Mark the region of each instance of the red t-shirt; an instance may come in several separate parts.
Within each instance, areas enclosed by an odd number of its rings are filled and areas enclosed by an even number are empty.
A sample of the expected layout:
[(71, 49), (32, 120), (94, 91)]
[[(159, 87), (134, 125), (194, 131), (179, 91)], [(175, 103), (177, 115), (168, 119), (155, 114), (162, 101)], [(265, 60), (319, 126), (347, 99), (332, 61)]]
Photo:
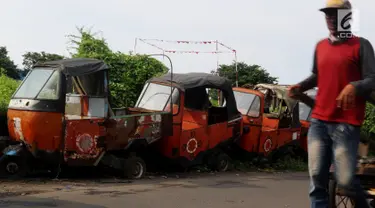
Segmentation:
[(327, 38), (319, 42), (316, 47), (313, 71), (317, 76), (317, 81), (318, 93), (317, 91), (315, 106), (312, 113), (312, 118), (314, 118), (330, 122), (339, 122), (348, 123), (354, 125), (362, 125), (365, 115), (365, 110), (366, 102), (364, 98), (359, 96), (356, 97), (356, 107), (353, 109), (345, 110), (338, 108), (336, 99), (347, 84), (357, 81), (362, 79), (360, 63), (360, 38), (354, 37), (344, 42), (333, 44)]

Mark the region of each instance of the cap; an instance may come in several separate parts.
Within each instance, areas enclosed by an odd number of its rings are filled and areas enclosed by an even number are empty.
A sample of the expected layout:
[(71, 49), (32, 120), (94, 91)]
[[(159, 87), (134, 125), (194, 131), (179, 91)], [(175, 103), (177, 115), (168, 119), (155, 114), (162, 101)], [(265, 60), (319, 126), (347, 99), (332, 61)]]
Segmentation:
[(349, 0), (326, 0), (326, 7), (321, 9), (320, 10), (320, 11), (325, 12), (328, 10), (333, 9), (350, 9), (352, 8), (351, 4)]

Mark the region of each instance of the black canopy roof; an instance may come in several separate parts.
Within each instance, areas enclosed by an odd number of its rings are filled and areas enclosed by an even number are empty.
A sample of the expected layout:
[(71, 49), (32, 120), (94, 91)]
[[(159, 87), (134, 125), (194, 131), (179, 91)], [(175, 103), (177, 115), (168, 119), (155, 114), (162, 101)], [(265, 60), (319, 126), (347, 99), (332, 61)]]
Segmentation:
[[(215, 88), (219, 89), (223, 91), (232, 91), (232, 85), (231, 81), (223, 77), (218, 76), (207, 73), (197, 73), (193, 72), (191, 73), (179, 74), (173, 73), (173, 83), (177, 85), (177, 87), (183, 90), (194, 88), (202, 87), (211, 88)], [(168, 73), (158, 77), (152, 78), (146, 82), (157, 82), (170, 83), (171, 81), (171, 75), (172, 74)]]
[(85, 58), (73, 58), (69, 59), (65, 59), (54, 61), (50, 61), (41, 63), (37, 63), (33, 68), (46, 67), (52, 67), (62, 71), (64, 74), (73, 76), (77, 76), (94, 73), (99, 71), (106, 70), (109, 68), (103, 61), (97, 59)]
[[(206, 73), (197, 73), (193, 73), (177, 74), (173, 73), (173, 78), (172, 82), (178, 88), (183, 91), (196, 88), (213, 88), (221, 90), (223, 92), (226, 99), (226, 104), (228, 111), (228, 116), (230, 120), (234, 119), (241, 116), (240, 112), (238, 111), (234, 95), (232, 88), (232, 84), (230, 80), (223, 77), (218, 76)], [(152, 82), (158, 82), (163, 83), (170, 84), (171, 80), (171, 74), (167, 73), (159, 77), (152, 78), (147, 81), (147, 83)]]

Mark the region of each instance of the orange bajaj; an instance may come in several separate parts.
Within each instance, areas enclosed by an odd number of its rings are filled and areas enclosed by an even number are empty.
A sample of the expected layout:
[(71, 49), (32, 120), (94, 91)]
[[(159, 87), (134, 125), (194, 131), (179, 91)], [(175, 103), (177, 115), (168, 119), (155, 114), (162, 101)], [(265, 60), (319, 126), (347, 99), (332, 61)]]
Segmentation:
[[(312, 111), (313, 103), (309, 102), (303, 103), (305, 102), (301, 101), (299, 103), (300, 108), (299, 111), (301, 126), (302, 124), (301, 131), (301, 145), (303, 149), (307, 152), (307, 138), (308, 130), (310, 126), (311, 115)], [(306, 96), (308, 96), (314, 101), (317, 91), (316, 89), (312, 89), (303, 94)]]
[(272, 158), (277, 158), (285, 154), (289, 149), (289, 147), (300, 147), (300, 136), (301, 125), (299, 119), (299, 106), (297, 101), (288, 97), (287, 94), (287, 87), (281, 85), (259, 84), (251, 89), (241, 88), (234, 88), (234, 92), (237, 104), (237, 107), (242, 114), (244, 122), (244, 132), (237, 144), (240, 149), (245, 150), (246, 155), (265, 161)]
[(95, 166), (102, 164), (122, 171), (125, 176), (133, 178), (141, 178), (145, 172), (145, 164), (140, 156), (143, 149), (149, 144), (166, 135), (171, 135), (171, 127), (162, 123), (172, 117), (170, 112), (154, 111), (144, 111), (132, 108), (112, 109), (109, 101), (108, 76), (109, 68), (104, 62), (94, 59), (68, 59), (37, 64), (29, 73), (11, 99), (8, 110), (8, 128), (12, 144), (4, 149), (0, 161), (1, 167), (0, 171), (8, 175), (23, 175), (42, 164), (44, 168), (55, 169), (60, 164), (84, 166)]
[[(225, 152), (226, 147), (231, 143), (239, 139), (242, 133), (242, 118), (236, 107), (236, 103), (230, 81), (225, 78), (205, 73), (188, 73), (184, 74), (173, 74), (173, 136), (164, 137), (156, 142), (151, 146), (158, 154), (164, 156), (168, 161), (186, 168), (196, 165), (204, 163), (208, 164), (211, 168), (219, 171), (223, 171), (227, 170), (229, 163), (229, 158)], [(171, 79), (170, 73), (163, 76), (150, 79), (146, 84), (138, 102), (136, 107), (151, 110), (171, 109), (170, 103), (162, 101), (167, 97), (166, 91), (170, 85)], [(213, 105), (209, 98), (209, 89), (214, 91), (221, 90), (224, 100), (224, 105)]]

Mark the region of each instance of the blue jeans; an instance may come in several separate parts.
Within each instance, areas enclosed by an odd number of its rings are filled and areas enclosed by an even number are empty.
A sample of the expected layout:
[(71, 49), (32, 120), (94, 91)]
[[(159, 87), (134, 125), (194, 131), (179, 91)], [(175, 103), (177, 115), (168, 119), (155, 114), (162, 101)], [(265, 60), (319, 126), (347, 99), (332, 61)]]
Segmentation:
[(344, 123), (332, 123), (314, 119), (312, 119), (308, 134), (308, 161), (310, 180), (310, 194), (311, 208), (328, 208), (328, 194), (329, 170), (332, 162), (333, 162), (337, 184), (341, 188), (345, 190), (352, 190), (356, 192), (355, 200), (356, 207), (365, 208), (369, 207), (366, 201), (365, 194), (356, 176), (357, 159), (357, 155), (360, 137), (360, 127)]

